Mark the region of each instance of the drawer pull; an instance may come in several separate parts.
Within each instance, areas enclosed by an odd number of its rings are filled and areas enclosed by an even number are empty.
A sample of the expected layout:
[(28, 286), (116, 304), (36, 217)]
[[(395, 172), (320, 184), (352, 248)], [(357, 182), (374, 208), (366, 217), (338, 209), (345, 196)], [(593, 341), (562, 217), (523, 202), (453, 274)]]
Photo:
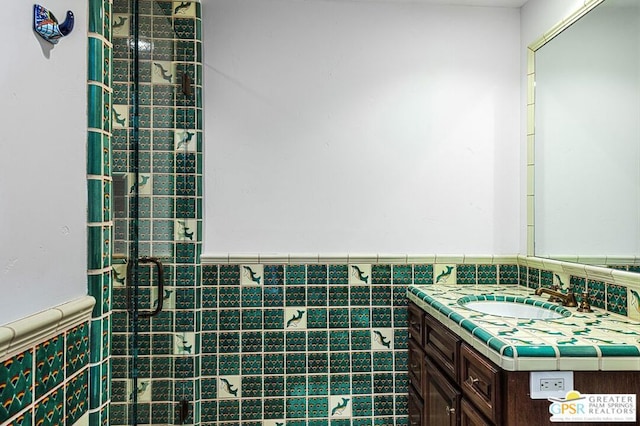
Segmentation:
[(410, 364), (410, 368), (413, 370), (418, 369), (419, 365), (420, 364), (412, 364), (414, 363)]
[(469, 376), (469, 382), (472, 387), (478, 383), (479, 383), (479, 379), (474, 377), (470, 375)]
[(455, 413), (455, 408), (452, 408), (448, 406), (446, 406), (445, 409), (447, 416), (451, 416), (450, 415)]

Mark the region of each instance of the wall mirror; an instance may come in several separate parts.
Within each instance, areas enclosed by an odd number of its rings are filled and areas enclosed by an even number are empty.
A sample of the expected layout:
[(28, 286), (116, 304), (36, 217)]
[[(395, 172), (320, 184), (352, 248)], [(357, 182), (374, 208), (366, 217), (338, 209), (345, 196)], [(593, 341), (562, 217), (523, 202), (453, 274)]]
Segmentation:
[(528, 254), (537, 256), (640, 272), (640, 3), (636, 0), (597, 0), (588, 3), (529, 47), (528, 90)]

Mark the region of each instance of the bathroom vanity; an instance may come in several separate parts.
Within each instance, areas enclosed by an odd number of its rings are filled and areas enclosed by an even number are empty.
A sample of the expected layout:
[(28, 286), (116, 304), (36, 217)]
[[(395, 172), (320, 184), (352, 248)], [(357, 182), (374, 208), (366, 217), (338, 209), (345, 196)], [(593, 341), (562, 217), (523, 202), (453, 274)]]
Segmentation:
[[(534, 294), (533, 290), (517, 286), (414, 286), (409, 289), (408, 326), (409, 425), (501, 425), (528, 426), (558, 424), (550, 422), (550, 400), (530, 398), (530, 371), (574, 371), (574, 389), (583, 394), (637, 394), (640, 390), (640, 323), (599, 310), (592, 313), (578, 313), (575, 308), (562, 308)], [(549, 319), (512, 318), (480, 313), (462, 305), (468, 298), (482, 300), (511, 300), (524, 301), (563, 313), (559, 318)], [(573, 422), (565, 424), (594, 424)]]

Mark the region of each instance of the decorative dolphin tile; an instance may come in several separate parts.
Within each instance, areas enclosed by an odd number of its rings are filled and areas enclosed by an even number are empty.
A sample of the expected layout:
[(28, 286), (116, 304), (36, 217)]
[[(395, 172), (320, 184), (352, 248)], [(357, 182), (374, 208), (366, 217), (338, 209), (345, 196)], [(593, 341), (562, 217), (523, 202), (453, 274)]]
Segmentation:
[(307, 325), (306, 316), (306, 309), (300, 308), (286, 308), (284, 320), (285, 320), (284, 328), (289, 329), (306, 329)]
[(456, 265), (434, 264), (434, 270), (435, 284), (456, 284)]
[(73, 12), (67, 10), (65, 21), (60, 24), (53, 13), (41, 5), (35, 4), (33, 15), (34, 16), (33, 23), (34, 29), (38, 35), (48, 42), (54, 45), (58, 43), (59, 39), (70, 34), (73, 29), (75, 18)]
[(126, 264), (113, 264), (112, 267), (112, 274), (113, 282), (114, 286), (126, 286), (126, 282), (127, 266)]
[(195, 338), (195, 333), (189, 332), (185, 332), (181, 333), (174, 334), (174, 355), (189, 355), (194, 354)]
[(640, 320), (640, 291), (628, 288), (628, 295), (627, 299), (628, 303), (628, 308), (627, 310), (629, 318)]
[(241, 285), (263, 285), (264, 270), (264, 266), (259, 264), (254, 265), (241, 265)]
[(179, 129), (174, 131), (174, 148), (176, 151), (180, 151), (195, 152), (197, 147), (196, 144), (196, 131), (192, 129)]
[(560, 272), (561, 273), (554, 273), (553, 276), (553, 285), (555, 285), (562, 289), (568, 289), (570, 286), (570, 281), (569, 274)]
[(240, 376), (220, 376), (219, 379), (219, 398), (224, 399), (237, 399), (241, 397), (241, 383), (242, 381)]
[(112, 128), (128, 128), (129, 113), (128, 115), (129, 109), (128, 105), (117, 105), (113, 104), (112, 107)]
[(151, 195), (152, 191), (152, 174), (138, 174), (138, 180), (136, 183), (135, 174), (130, 172), (127, 176), (127, 188), (128, 194), (133, 194), (137, 190), (139, 195)]
[(172, 13), (174, 17), (195, 17), (196, 13), (195, 2), (193, 1), (173, 1)]
[(196, 219), (188, 218), (183, 218), (181, 219), (175, 219), (174, 233), (174, 237), (175, 241), (194, 241), (197, 237), (197, 227), (198, 223)]
[[(163, 304), (163, 309), (175, 309), (175, 291), (172, 289), (166, 288), (164, 289)], [(158, 288), (151, 288), (151, 297), (153, 301), (152, 308), (156, 308), (158, 304)]]
[(129, 36), (130, 22), (130, 16), (127, 14), (118, 13), (114, 13), (112, 17), (112, 35), (118, 37), (124, 37)]
[(175, 68), (175, 64), (171, 62), (167, 61), (152, 61), (152, 69), (151, 82), (157, 84), (172, 84), (177, 81), (176, 76)]
[(394, 337), (393, 328), (378, 328), (371, 331), (372, 350), (394, 350)]
[(353, 285), (360, 284), (371, 284), (371, 271), (372, 269), (370, 264), (349, 264), (349, 284)]
[[(137, 388), (134, 392), (137, 394), (137, 398), (138, 402), (151, 402), (151, 380), (142, 380), (138, 379)], [(133, 380), (129, 379), (127, 383), (127, 397), (129, 401), (133, 400), (134, 393), (133, 384)]]
[(330, 399), (330, 403), (329, 407), (330, 411), (330, 418), (346, 418), (351, 417), (351, 395), (345, 395), (343, 396), (332, 396)]

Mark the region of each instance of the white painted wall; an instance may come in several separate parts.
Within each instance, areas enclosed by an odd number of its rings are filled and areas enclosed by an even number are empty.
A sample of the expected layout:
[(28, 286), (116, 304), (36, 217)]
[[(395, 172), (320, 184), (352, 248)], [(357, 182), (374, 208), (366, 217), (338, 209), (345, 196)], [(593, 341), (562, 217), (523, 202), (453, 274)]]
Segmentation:
[(0, 68), (0, 235), (0, 325), (86, 294), (86, 137), (87, 1), (50, 0), (45, 4), (61, 19), (69, 8), (76, 14), (75, 30), (51, 50), (32, 30), (32, 2), (6, 2), (3, 6), (4, 21), (0, 28), (0, 55), (3, 59)]
[(404, 2), (349, 2), (273, 0), (215, 0), (203, 4), (205, 60), (205, 253), (395, 252), (474, 253), (513, 254), (519, 250), (520, 120), (519, 9), (441, 6)]

